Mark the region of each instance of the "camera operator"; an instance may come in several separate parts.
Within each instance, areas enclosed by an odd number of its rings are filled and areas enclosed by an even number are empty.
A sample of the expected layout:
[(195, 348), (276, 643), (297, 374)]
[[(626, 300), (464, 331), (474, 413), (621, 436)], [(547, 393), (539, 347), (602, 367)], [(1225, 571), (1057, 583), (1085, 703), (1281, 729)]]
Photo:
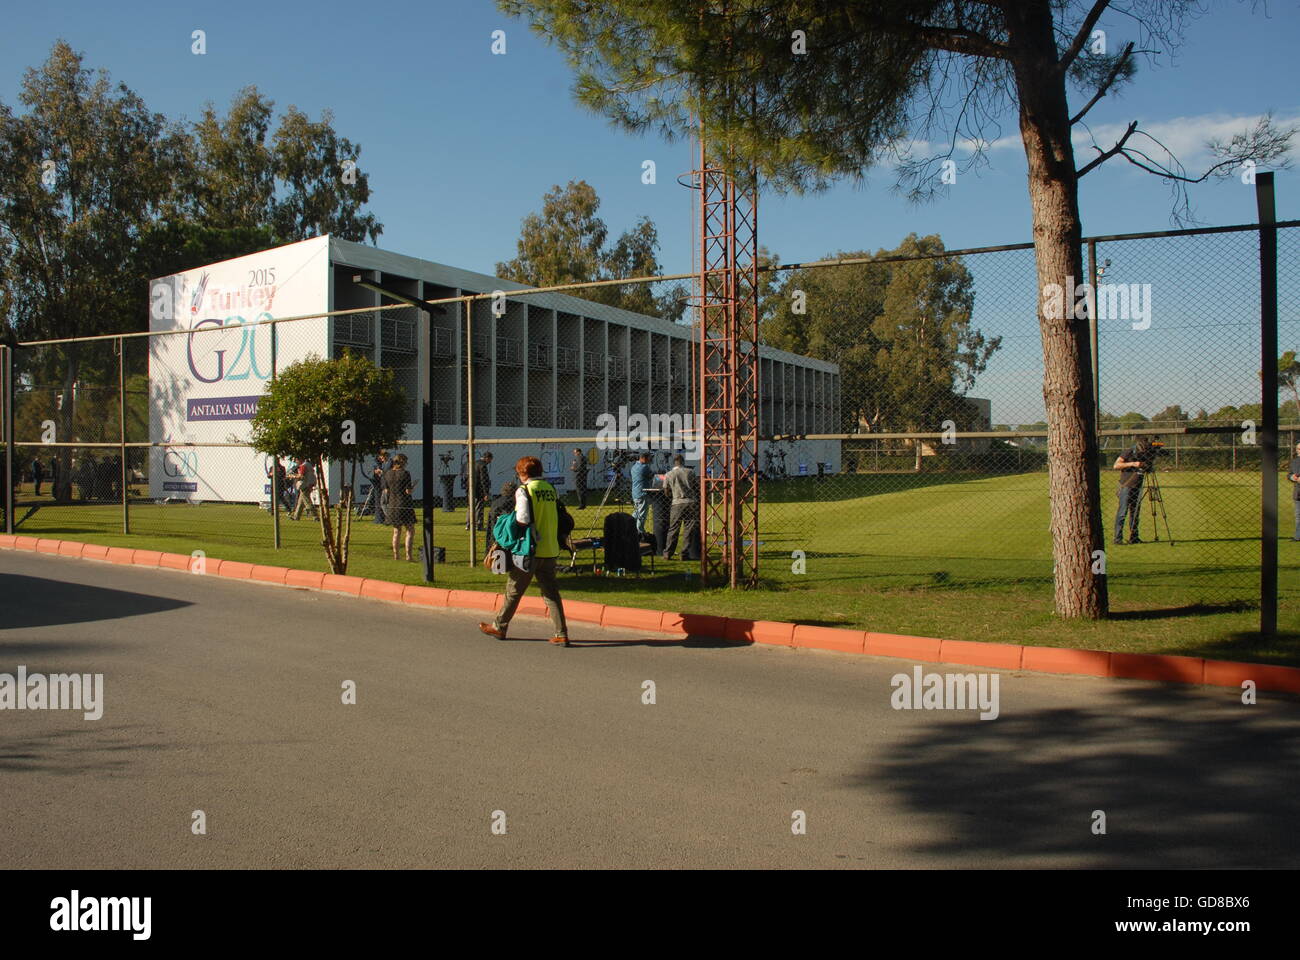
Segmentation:
[(1121, 470), (1117, 492), (1119, 507), (1116, 517), (1114, 544), (1123, 544), (1124, 515), (1128, 514), (1130, 535), (1128, 543), (1133, 544), (1142, 542), (1139, 536), (1140, 508), (1145, 473), (1152, 469), (1157, 450), (1149, 437), (1142, 437), (1130, 448), (1118, 456), (1114, 464), (1114, 469)]

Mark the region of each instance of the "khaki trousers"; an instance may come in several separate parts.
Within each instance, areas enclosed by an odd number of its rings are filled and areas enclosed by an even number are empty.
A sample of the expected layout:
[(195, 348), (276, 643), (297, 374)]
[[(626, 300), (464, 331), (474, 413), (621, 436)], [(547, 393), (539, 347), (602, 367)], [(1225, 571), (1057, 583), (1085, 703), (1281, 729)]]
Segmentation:
[(535, 576), (552, 621), (555, 637), (567, 636), (567, 627), (556, 577), (557, 558), (534, 558), (532, 562), (533, 571), (527, 573), (521, 572), (511, 563), (507, 571), (508, 579), (503, 606), (494, 620), (494, 626), (504, 634), (527, 588)]

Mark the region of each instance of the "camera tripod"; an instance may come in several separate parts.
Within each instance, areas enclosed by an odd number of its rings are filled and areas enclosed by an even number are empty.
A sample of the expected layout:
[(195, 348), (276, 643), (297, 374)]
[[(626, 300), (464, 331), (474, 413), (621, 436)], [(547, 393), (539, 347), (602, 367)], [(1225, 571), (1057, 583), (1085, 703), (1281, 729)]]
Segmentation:
[(1165, 505), (1156, 474), (1154, 465), (1146, 473), (1144, 496), (1150, 501), (1151, 515), (1155, 542), (1159, 541), (1159, 521), (1163, 520), (1166, 532), (1166, 537), (1171, 546), (1175, 544), (1169, 527)]

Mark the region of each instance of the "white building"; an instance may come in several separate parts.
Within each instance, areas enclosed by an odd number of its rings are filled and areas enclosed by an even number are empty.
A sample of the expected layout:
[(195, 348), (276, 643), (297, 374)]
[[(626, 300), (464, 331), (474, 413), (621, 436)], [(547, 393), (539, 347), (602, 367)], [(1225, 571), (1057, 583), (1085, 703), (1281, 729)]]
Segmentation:
[[(459, 303), (433, 316), (432, 356), (422, 356), (416, 310), (391, 308), (393, 300), (353, 282), (357, 274), (390, 290), (423, 300), (526, 289), (526, 285), (329, 237), (319, 237), (151, 281), (152, 331), (221, 326), (223, 333), (151, 338), (151, 436), (155, 442), (226, 442), (247, 439), (249, 419), (271, 373), (269, 327), (240, 328), (255, 320), (369, 307), (374, 311), (277, 325), (277, 368), (309, 355), (338, 356), (347, 348), (394, 372), (407, 394), (407, 440), (419, 441), (419, 410), (431, 365), (435, 454), (449, 457), (447, 471), (461, 475), (467, 414), (465, 355), (473, 353), (475, 439), (545, 437), (556, 442), (493, 445), (493, 487), (510, 476), (509, 465), (526, 453), (541, 456), (549, 479), (571, 488), (570, 461), (575, 438), (596, 436), (602, 415), (692, 413), (692, 327), (556, 293), (504, 300), (504, 315), (495, 317), (491, 300), (473, 303), (473, 343), (466, 345)], [(838, 432), (839, 370), (835, 364), (760, 347), (761, 435)], [(265, 459), (245, 448), (157, 448), (150, 472), (151, 496), (252, 502), (265, 499)], [(818, 462), (839, 470), (839, 441), (797, 441), (784, 444), (791, 456), (786, 472), (816, 474)], [(422, 496), (418, 446), (407, 447), (418, 498)]]

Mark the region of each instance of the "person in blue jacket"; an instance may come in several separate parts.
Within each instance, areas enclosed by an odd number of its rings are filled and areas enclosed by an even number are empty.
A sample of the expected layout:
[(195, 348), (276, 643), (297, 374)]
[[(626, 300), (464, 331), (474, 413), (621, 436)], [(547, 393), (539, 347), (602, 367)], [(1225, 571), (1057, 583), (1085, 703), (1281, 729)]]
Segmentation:
[(653, 484), (653, 471), (649, 463), (650, 457), (649, 452), (642, 452), (631, 470), (631, 493), (634, 510), (634, 517), (638, 533), (645, 531), (648, 508), (648, 490)]

